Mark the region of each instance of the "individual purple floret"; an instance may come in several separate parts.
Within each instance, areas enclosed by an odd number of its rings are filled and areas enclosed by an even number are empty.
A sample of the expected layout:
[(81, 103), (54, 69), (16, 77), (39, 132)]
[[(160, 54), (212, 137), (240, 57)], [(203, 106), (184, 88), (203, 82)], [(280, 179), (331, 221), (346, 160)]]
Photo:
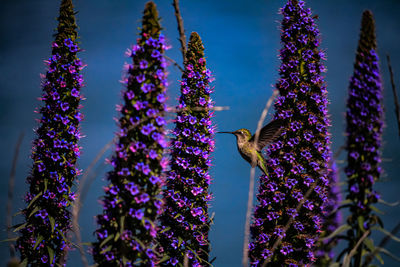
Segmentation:
[[(347, 126), (346, 130), (347, 134), (347, 142), (346, 149), (348, 152), (348, 164), (344, 171), (348, 177), (348, 193), (346, 198), (352, 201), (350, 207), (351, 214), (347, 219), (348, 224), (352, 227), (352, 231), (348, 231), (348, 235), (350, 242), (348, 248), (352, 249), (360, 238), (363, 236), (364, 232), (380, 221), (377, 215), (371, 212), (372, 205), (377, 202), (380, 197), (378, 193), (372, 188), (375, 181), (379, 180), (381, 169), (379, 165), (381, 160), (380, 155), (381, 140), (383, 123), (383, 109), (381, 105), (382, 99), (382, 87), (379, 69), (379, 62), (376, 50), (375, 23), (373, 18), (373, 14), (369, 11), (364, 11), (362, 19), (360, 37), (354, 67), (354, 73), (350, 80), (349, 93), (346, 116)], [(359, 266), (364, 248), (369, 251), (365, 244), (361, 244), (356, 254), (352, 259), (352, 266)]]
[(326, 70), (321, 61), (325, 59), (325, 55), (319, 48), (319, 32), (312, 16), (310, 9), (304, 6), (304, 1), (288, 0), (286, 4), (281, 10), (283, 17), (281, 31), (281, 39), (283, 47), (280, 51), (281, 65), (279, 70), (280, 78), (276, 86), (280, 94), (275, 103), (275, 119), (282, 119), (286, 128), (278, 139), (271, 144), (267, 150), (268, 157), (267, 164), (269, 175), (261, 175), (259, 191), (257, 198), (259, 202), (254, 211), (254, 220), (251, 227), (252, 241), (249, 245), (249, 255), (252, 266), (261, 266), (266, 263), (278, 266), (300, 266), (309, 265), (315, 261), (314, 251), (315, 243), (321, 231), (323, 216), (323, 204), (327, 199), (327, 186), (329, 185), (328, 170), (330, 159), (330, 137), (328, 130), (330, 123), (327, 110), (327, 92), (322, 73)]
[(84, 83), (80, 70), (84, 67), (77, 55), (78, 50), (76, 25), (73, 7), (71, 0), (63, 0), (61, 3), (58, 28), (55, 36), (55, 40), (52, 44), (52, 56), (45, 61), (48, 67), (47, 73), (43, 77), (43, 93), (41, 98), (43, 105), (40, 110), (39, 126), (36, 132), (37, 138), (33, 141), (32, 158), (34, 163), (30, 174), (27, 179), (29, 190), (25, 197), (27, 207), (21, 211), (24, 216), (24, 223), (16, 227), (19, 231), (20, 235), (17, 240), (17, 248), (21, 255), (21, 261), (28, 266), (55, 266), (56, 263), (65, 262), (65, 255), (71, 244), (66, 239), (67, 234), (71, 228), (69, 207), (75, 198), (75, 194), (70, 189), (80, 172), (75, 165), (81, 149), (77, 143), (81, 136), (79, 126), (82, 116), (79, 111), (81, 98), (80, 89)]
[(211, 182), (209, 171), (211, 164), (211, 158), (210, 154), (214, 149), (214, 126), (211, 120), (212, 114), (210, 110), (213, 105), (210, 95), (212, 91), (209, 85), (212, 79), (210, 71), (206, 67), (206, 61), (204, 57), (204, 48), (198, 33), (191, 34), (186, 55), (185, 70), (182, 77), (181, 86), (181, 95), (179, 101), (174, 137), (171, 143), (172, 147), (171, 169), (168, 174), (164, 194), (166, 203), (165, 209), (160, 218), (161, 228), (159, 236), (159, 241), (164, 253), (168, 258), (161, 266), (174, 266), (185, 263), (183, 258), (187, 257), (189, 266), (208, 266), (210, 247), (208, 237), (211, 220), (208, 213), (208, 204), (212, 197), (208, 190)]
[(98, 241), (93, 244), (93, 256), (96, 263), (100, 266), (154, 266), (159, 257), (155, 244), (155, 239), (157, 235), (157, 228), (155, 221), (162, 204), (160, 193), (162, 180), (161, 175), (167, 161), (162, 155), (167, 145), (165, 134), (165, 93), (167, 84), (165, 68), (167, 64), (163, 55), (166, 48), (164, 37), (160, 32), (161, 28), (156, 5), (152, 2), (148, 2), (145, 7), (142, 23), (142, 30), (136, 44), (128, 53), (134, 63), (127, 67), (128, 74), (126, 79), (127, 85), (124, 93), (124, 106), (119, 108), (120, 112), (118, 139), (115, 149), (115, 153), (111, 160), (113, 170), (108, 173), (109, 184), (105, 189), (105, 195), (103, 201), (103, 214), (96, 216), (99, 227), (96, 231)]

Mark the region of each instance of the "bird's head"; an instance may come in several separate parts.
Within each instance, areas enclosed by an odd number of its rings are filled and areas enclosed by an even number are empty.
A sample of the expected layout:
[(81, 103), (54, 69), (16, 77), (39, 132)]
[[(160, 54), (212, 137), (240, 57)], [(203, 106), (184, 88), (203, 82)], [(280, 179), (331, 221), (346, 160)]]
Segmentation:
[(242, 128), (243, 129), (239, 129), (233, 132), (217, 132), (220, 133), (227, 133), (232, 134), (236, 136), (238, 140), (250, 140), (252, 136), (249, 130)]

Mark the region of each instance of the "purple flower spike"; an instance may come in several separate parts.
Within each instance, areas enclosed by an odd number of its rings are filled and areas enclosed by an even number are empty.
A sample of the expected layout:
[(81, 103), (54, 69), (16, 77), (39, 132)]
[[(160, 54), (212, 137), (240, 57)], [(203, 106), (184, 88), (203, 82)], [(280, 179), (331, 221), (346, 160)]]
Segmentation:
[(20, 260), (27, 266), (54, 266), (58, 263), (66, 261), (67, 250), (71, 247), (70, 242), (65, 240), (71, 228), (71, 214), (69, 209), (74, 199), (74, 194), (71, 189), (80, 172), (75, 165), (80, 153), (80, 148), (77, 144), (80, 136), (79, 129), (80, 120), (76, 118), (80, 108), (80, 91), (83, 79), (80, 73), (79, 59), (76, 54), (79, 49), (77, 45), (77, 26), (75, 22), (75, 13), (71, 0), (62, 0), (58, 20), (59, 24), (55, 36), (55, 40), (52, 44), (52, 55), (47, 62), (48, 70), (43, 77), (43, 103), (40, 111), (41, 117), (40, 124), (36, 132), (36, 139), (33, 143), (32, 155), (33, 167), (27, 179), (29, 190), (26, 195), (26, 208), (21, 211), (24, 217), (22, 226), (26, 223), (27, 227), (19, 227), (19, 236), (16, 242), (16, 248), (20, 254)]
[[(159, 98), (165, 96), (166, 88), (159, 77), (166, 77), (166, 72), (162, 63), (164, 53), (163, 38), (160, 34), (161, 27), (159, 23), (158, 13), (154, 2), (148, 2), (145, 7), (140, 37), (132, 50), (133, 67), (128, 68), (126, 78), (128, 82), (124, 91), (124, 102), (119, 110), (121, 114), (119, 121), (120, 130), (114, 156), (111, 160), (113, 170), (108, 173), (109, 188), (105, 193), (103, 201), (103, 214), (96, 216), (99, 227), (98, 232), (107, 231), (109, 237), (113, 235), (112, 239), (97, 235), (97, 240), (93, 245), (93, 259), (100, 266), (156, 266), (160, 256), (157, 249), (156, 239), (158, 229), (155, 222), (162, 206), (161, 195), (161, 188), (163, 157), (165, 134), (165, 105), (159, 102)], [(106, 248), (108, 253), (103, 253)]]
[[(309, 8), (304, 7), (304, 1), (296, 0), (288, 0), (286, 4), (281, 10), (283, 17), (281, 29), (281, 40), (283, 48), (280, 50), (281, 66), (279, 70), (280, 78), (276, 85), (280, 95), (275, 102), (275, 119), (282, 119), (286, 127), (283, 134), (267, 148), (268, 157), (267, 166), (269, 175), (261, 176), (258, 196), (258, 203), (254, 211), (254, 220), (251, 227), (252, 241), (249, 246), (250, 266), (261, 266), (268, 261), (267, 266), (304, 266), (312, 264), (315, 260), (313, 253), (315, 245), (311, 240), (315, 240), (320, 233), (323, 204), (327, 197), (327, 187), (324, 182), (327, 178), (330, 150), (330, 136), (327, 131), (329, 124), (327, 117), (327, 95), (321, 71), (323, 65), (318, 45), (319, 33), (313, 17)], [(274, 244), (279, 238), (281, 242), (275, 249)], [(289, 219), (293, 220), (285, 231)]]
[[(348, 190), (346, 198), (352, 201), (350, 205), (350, 209), (351, 213), (347, 219), (348, 224), (353, 228), (347, 232), (349, 239), (348, 248), (352, 249), (365, 230), (380, 221), (377, 215), (371, 211), (371, 206), (379, 200), (372, 196), (374, 182), (379, 180), (381, 171), (379, 164), (381, 160), (380, 152), (382, 131), (383, 126), (382, 87), (379, 66), (379, 60), (376, 51), (375, 23), (372, 12), (367, 10), (363, 13), (361, 25), (361, 30), (354, 68), (354, 73), (350, 80), (346, 117), (347, 125), (346, 129), (347, 135), (347, 141), (346, 150), (348, 151), (347, 164), (345, 171), (348, 177)], [(372, 252), (363, 242), (352, 259), (351, 265), (357, 265), (361, 260), (362, 256), (361, 251)]]
[(211, 119), (212, 115), (209, 109), (203, 105), (210, 100), (210, 94), (205, 89), (211, 80), (207, 71), (204, 56), (204, 47), (198, 34), (192, 32), (186, 56), (185, 70), (183, 74), (181, 85), (181, 93), (176, 120), (175, 135), (172, 141), (173, 146), (172, 150), (171, 169), (168, 174), (164, 193), (166, 201), (165, 209), (160, 218), (161, 229), (166, 229), (158, 237), (160, 243), (166, 256), (170, 257), (170, 261), (162, 262), (161, 266), (171, 266), (184, 262), (185, 255), (190, 254), (188, 266), (208, 266), (210, 248), (208, 238), (210, 219), (208, 212), (208, 202), (213, 198), (209, 192), (210, 177), (209, 172), (209, 157), (214, 148), (212, 125)]

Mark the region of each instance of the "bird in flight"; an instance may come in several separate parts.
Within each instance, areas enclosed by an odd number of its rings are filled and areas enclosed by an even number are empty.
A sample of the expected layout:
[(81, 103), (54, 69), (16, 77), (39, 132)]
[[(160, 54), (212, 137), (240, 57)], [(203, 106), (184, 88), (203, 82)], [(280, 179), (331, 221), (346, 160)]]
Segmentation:
[(279, 119), (272, 121), (266, 125), (259, 131), (257, 141), (256, 138), (256, 134), (252, 135), (250, 131), (247, 129), (242, 128), (232, 132), (217, 132), (220, 133), (227, 133), (232, 134), (236, 136), (238, 150), (242, 157), (254, 167), (258, 166), (263, 172), (263, 173), (267, 175), (266, 161), (261, 152), (264, 147), (271, 143), (278, 138), (283, 130), (283, 121)]

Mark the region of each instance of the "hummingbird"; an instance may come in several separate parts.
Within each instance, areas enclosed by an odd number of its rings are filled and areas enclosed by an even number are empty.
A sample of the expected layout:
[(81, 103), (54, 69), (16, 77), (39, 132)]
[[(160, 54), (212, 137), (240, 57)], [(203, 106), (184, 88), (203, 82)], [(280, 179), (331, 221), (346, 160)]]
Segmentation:
[(237, 146), (239, 152), (242, 157), (254, 167), (258, 166), (263, 173), (267, 175), (266, 161), (261, 152), (264, 147), (271, 143), (279, 137), (283, 129), (281, 126), (283, 125), (283, 121), (279, 119), (272, 121), (266, 125), (259, 131), (257, 143), (255, 139), (256, 134), (252, 135), (250, 131), (247, 129), (242, 128), (232, 132), (217, 132), (220, 133), (227, 133), (232, 134), (236, 136)]

